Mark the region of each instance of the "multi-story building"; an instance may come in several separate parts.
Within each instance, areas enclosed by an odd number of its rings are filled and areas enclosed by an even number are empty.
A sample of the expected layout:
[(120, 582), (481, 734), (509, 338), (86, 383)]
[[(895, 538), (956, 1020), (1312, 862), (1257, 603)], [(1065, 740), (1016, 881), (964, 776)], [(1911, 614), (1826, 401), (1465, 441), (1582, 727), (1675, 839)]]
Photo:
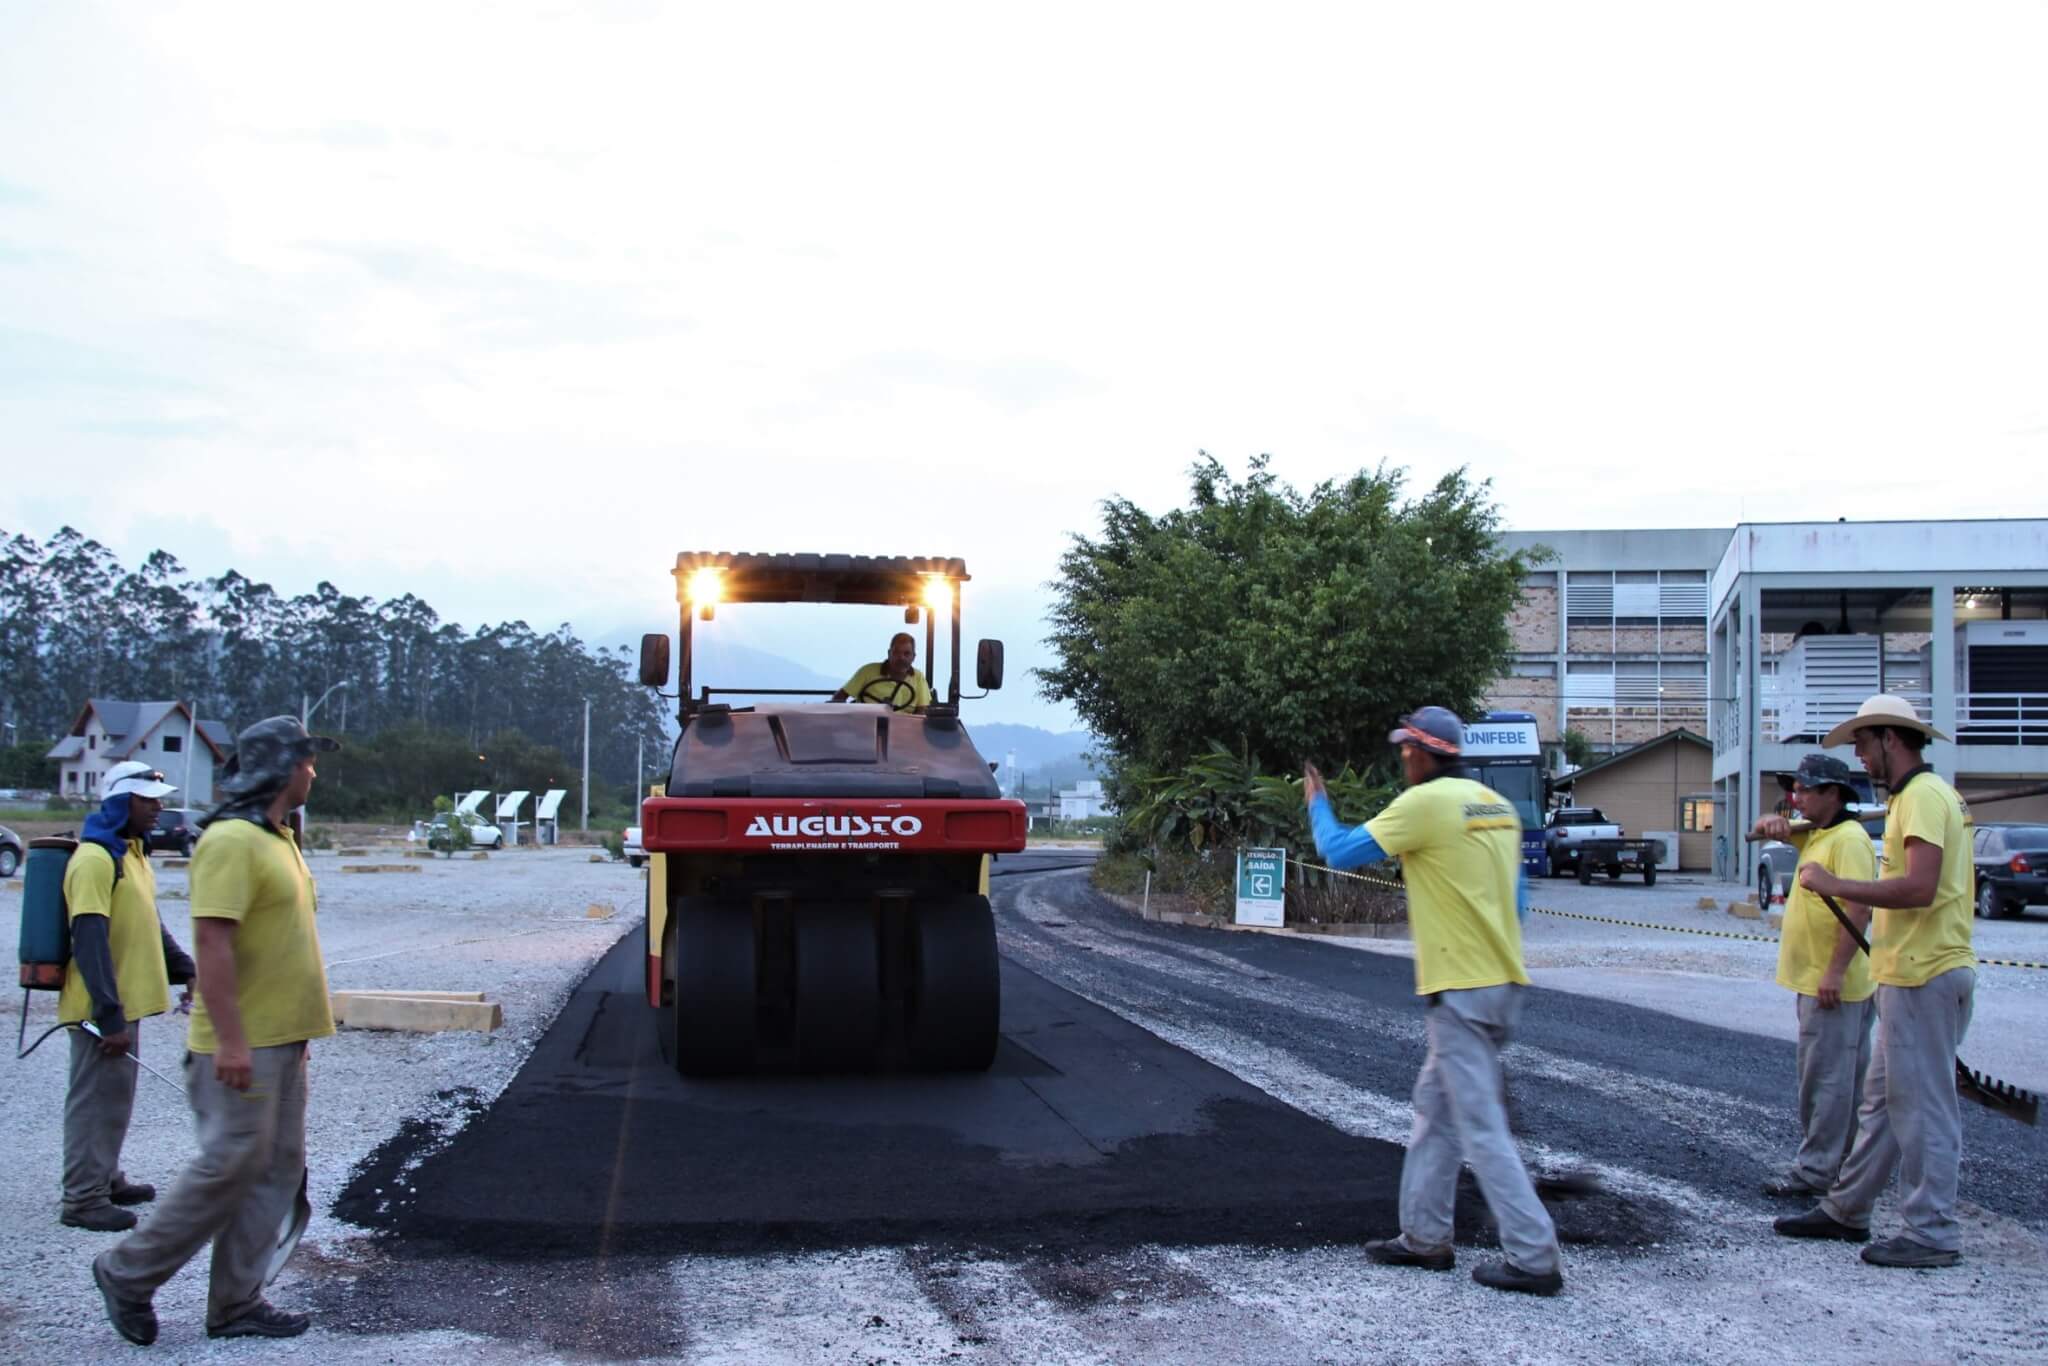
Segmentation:
[(1577, 731), (1594, 757), (1617, 754), (1681, 728), (1705, 736), (1708, 719), (1708, 579), (1731, 539), (1727, 529), (1661, 529), (1640, 531), (1536, 531), (1503, 533), (1499, 543), (1504, 551), (1547, 549), (1550, 557), (1532, 568), (1510, 623), (1515, 653), (1510, 675), (1500, 680), (1487, 699), (1491, 708), (1532, 712), (1546, 747), (1561, 747), (1566, 731)]
[[(1925, 758), (1967, 796), (2048, 779), (2048, 519), (1744, 524), (1736, 528), (1711, 576), (1709, 644), (1714, 786), (1712, 811), (1694, 810), (1716, 830), (1714, 871), (1722, 877), (1751, 880), (1755, 858), (1739, 836), (1780, 798), (1777, 776), (1791, 771), (1831, 728), (1877, 691), (1900, 694), (1952, 741), (1930, 744)], [(2048, 819), (2048, 802), (1980, 806), (1979, 821)]]

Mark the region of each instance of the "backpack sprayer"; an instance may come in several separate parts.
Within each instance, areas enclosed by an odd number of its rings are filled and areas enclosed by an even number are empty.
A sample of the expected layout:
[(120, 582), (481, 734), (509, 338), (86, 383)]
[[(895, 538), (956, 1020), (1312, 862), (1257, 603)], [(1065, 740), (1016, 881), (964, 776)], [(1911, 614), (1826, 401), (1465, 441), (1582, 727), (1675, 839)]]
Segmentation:
[(24, 870), (24, 890), (19, 937), (20, 983), (25, 992), (17, 1043), (17, 1059), (26, 1057), (63, 1026), (61, 1022), (44, 1031), (34, 1042), (24, 1046), (30, 1004), (36, 991), (61, 992), (71, 956), (71, 938), (63, 885), (66, 866), (79, 841), (69, 837), (43, 837), (30, 840)]

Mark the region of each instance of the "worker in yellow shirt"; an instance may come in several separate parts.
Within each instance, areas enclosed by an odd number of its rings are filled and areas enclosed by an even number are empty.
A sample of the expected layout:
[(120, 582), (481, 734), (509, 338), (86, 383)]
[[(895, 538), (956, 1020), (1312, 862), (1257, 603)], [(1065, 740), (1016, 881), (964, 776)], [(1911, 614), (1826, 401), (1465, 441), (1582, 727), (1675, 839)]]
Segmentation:
[(143, 761), (126, 761), (107, 771), (100, 806), (84, 823), (79, 844), (66, 865), (64, 891), (72, 947), (59, 1000), (59, 1021), (70, 1026), (70, 1074), (64, 1113), (62, 1224), (113, 1233), (133, 1228), (138, 1220), (128, 1207), (155, 1200), (154, 1186), (128, 1180), (119, 1163), (133, 1111), (142, 1020), (170, 1009), (170, 984), (189, 984), (195, 971), (192, 960), (160, 924), (147, 839), (166, 798), (178, 790)]
[(863, 665), (832, 695), (831, 702), (879, 703), (899, 712), (922, 713), (931, 705), (932, 695), (928, 680), (914, 666), (916, 646), (913, 636), (905, 631), (892, 637), (886, 658), (882, 661)]
[(308, 1042), (335, 1032), (315, 921), (315, 885), (287, 820), (311, 793), (317, 754), (340, 748), (333, 739), (308, 735), (298, 718), (286, 716), (259, 721), (239, 734), (222, 805), (209, 815), (192, 861), (190, 890), (200, 997), (187, 1038), (186, 1085), (200, 1147), (151, 1219), (91, 1264), (109, 1319), (120, 1335), (141, 1346), (154, 1342), (158, 1329), (152, 1294), (208, 1242), (213, 1244), (206, 1315), (208, 1337), (293, 1337), (308, 1330), (309, 1317), (277, 1308), (263, 1297), (266, 1272), (283, 1247), (279, 1230), (300, 1227), (293, 1213), (304, 1198)]
[(1972, 820), (1963, 799), (1923, 761), (1927, 741), (1946, 739), (1899, 697), (1878, 694), (1824, 738), (1829, 746), (1850, 742), (1872, 778), (1890, 789), (1884, 835), (1885, 878), (1848, 880), (1812, 863), (1800, 867), (1797, 882), (1810, 891), (1874, 908), (1871, 954), (1879, 1016), (1874, 1054), (1865, 1081), (1855, 1144), (1830, 1190), (1813, 1211), (1775, 1221), (1775, 1231), (1787, 1236), (1867, 1242), (1874, 1203), (1897, 1169), (1904, 1233), (1863, 1248), (1863, 1261), (1880, 1266), (1920, 1268), (1950, 1266), (1960, 1261), (1960, 1226), (1956, 1216), (1962, 1137), (1953, 1063), (1971, 1018), (1974, 993)]
[(1391, 733), (1409, 787), (1378, 815), (1356, 829), (1340, 825), (1315, 765), (1304, 769), (1304, 793), (1317, 850), (1327, 864), (1342, 869), (1400, 857), (1414, 945), (1418, 994), (1426, 998), (1427, 1054), (1414, 1090), (1414, 1123), (1401, 1174), (1399, 1236), (1367, 1242), (1364, 1250), (1376, 1262), (1444, 1271), (1455, 1265), (1451, 1237), (1460, 1160), (1470, 1165), (1497, 1223), (1505, 1260), (1475, 1266), (1473, 1280), (1503, 1290), (1553, 1296), (1563, 1285), (1558, 1235), (1510, 1138), (1500, 1055), (1518, 1018), (1525, 985), (1520, 925), (1523, 897), (1520, 817), (1511, 803), (1469, 776), (1462, 764), (1463, 722), (1445, 707), (1420, 708)]
[[(1855, 938), (1810, 889), (1795, 884), (1784, 913), (1776, 981), (1795, 994), (1798, 1027), (1796, 1068), (1802, 1141), (1789, 1172), (1764, 1184), (1764, 1193), (1775, 1197), (1818, 1199), (1830, 1189), (1854, 1139), (1860, 1092), (1871, 1053), (1875, 983)], [(1788, 841), (1799, 849), (1800, 866), (1812, 864), (1845, 881), (1868, 881), (1877, 874), (1869, 835), (1854, 815), (1853, 773), (1843, 760), (1821, 753), (1805, 755), (1794, 776), (1793, 802), (1810, 826), (1796, 833), (1783, 816), (1767, 815), (1756, 821), (1753, 837)], [(1870, 923), (1869, 908), (1852, 901), (1843, 906), (1859, 933)]]

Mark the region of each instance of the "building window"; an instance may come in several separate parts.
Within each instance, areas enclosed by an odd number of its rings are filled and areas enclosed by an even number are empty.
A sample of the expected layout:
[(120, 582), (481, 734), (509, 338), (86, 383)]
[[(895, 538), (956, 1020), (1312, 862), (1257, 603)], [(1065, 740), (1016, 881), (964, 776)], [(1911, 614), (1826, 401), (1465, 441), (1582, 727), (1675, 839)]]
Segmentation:
[(98, 786), (99, 774), (95, 771), (88, 770), (85, 774), (85, 786), (88, 791), (96, 790)]
[(178, 753), (182, 751), (182, 736), (172, 735), (166, 735), (161, 738), (161, 747), (164, 753)]
[(1515, 677), (1555, 680), (1556, 676), (1556, 665), (1554, 660), (1541, 660), (1539, 661), (1516, 661), (1511, 667), (1511, 675)]
[(143, 740), (138, 741), (136, 747), (138, 751), (148, 749), (148, 742), (145, 737)]
[(1566, 606), (1568, 623), (1572, 625), (1612, 625), (1615, 613), (1615, 581), (1613, 572), (1569, 573), (1567, 580)]
[(1710, 796), (1696, 796), (1683, 799), (1681, 806), (1681, 830), (1688, 833), (1713, 831), (1714, 825), (1714, 799)]
[(87, 738), (89, 750), (96, 750), (96, 744), (97, 738), (96, 734), (89, 734)]
[(66, 786), (72, 791), (76, 792), (80, 785), (80, 776), (78, 770), (71, 770), (66, 773)]

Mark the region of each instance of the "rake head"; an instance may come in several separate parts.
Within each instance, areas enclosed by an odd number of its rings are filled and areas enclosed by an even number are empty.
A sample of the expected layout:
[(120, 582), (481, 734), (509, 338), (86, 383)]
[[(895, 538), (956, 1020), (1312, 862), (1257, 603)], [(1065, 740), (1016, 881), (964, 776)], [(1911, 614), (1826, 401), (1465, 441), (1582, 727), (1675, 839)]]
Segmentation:
[(2040, 1102), (2039, 1096), (2022, 1088), (1981, 1074), (1968, 1067), (1958, 1058), (1955, 1065), (1958, 1094), (1978, 1104), (2032, 1126), (2038, 1125)]

